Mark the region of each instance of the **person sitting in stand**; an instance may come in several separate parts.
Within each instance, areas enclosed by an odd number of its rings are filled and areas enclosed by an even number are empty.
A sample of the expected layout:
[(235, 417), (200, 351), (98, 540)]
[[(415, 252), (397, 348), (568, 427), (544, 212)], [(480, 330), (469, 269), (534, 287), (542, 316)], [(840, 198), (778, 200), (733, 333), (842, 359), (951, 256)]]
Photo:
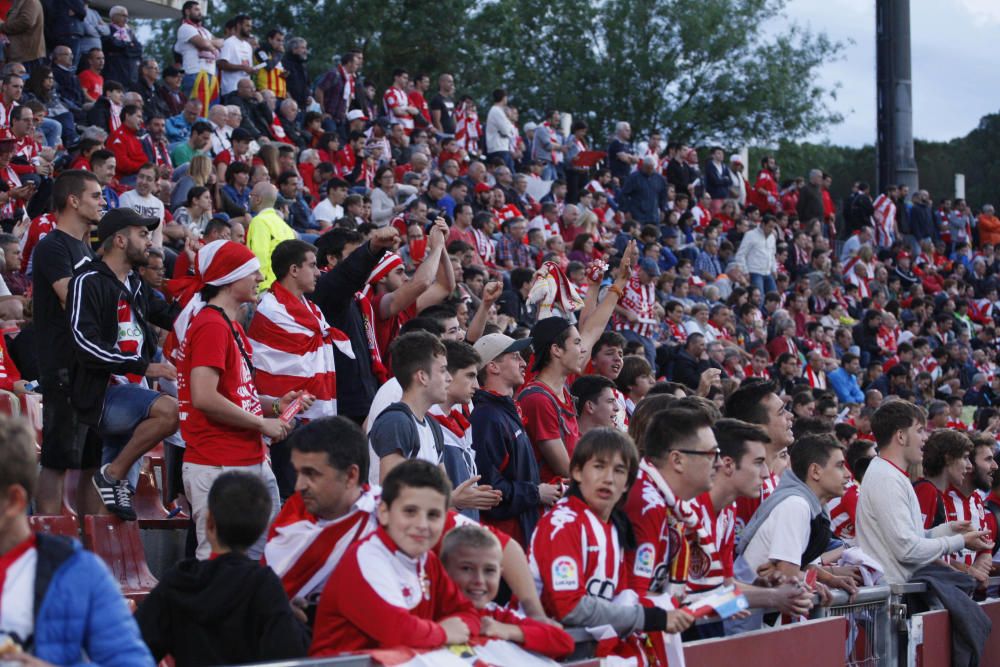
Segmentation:
[(573, 650), (575, 645), (572, 637), (559, 627), (526, 617), (515, 610), (499, 606), (495, 603), (503, 570), (501, 544), (494, 534), (479, 526), (467, 524), (458, 526), (444, 536), (440, 556), (441, 562), (449, 576), (475, 607), (481, 618), (480, 636), (502, 639), (523, 645), (525, 649), (556, 659), (566, 658)]
[(169, 569), (137, 610), (136, 617), (146, 642), (158, 662), (169, 655), (176, 665), (231, 664), (299, 658), (305, 655), (309, 644), (309, 634), (304, 622), (304, 614), (294, 612), (274, 571), (247, 557), (246, 552), (266, 529), (271, 515), (271, 497), (259, 477), (244, 472), (230, 471), (221, 474), (212, 485), (208, 495), (206, 534), (213, 555), (210, 560), (186, 559)]
[(480, 632), (481, 621), (476, 609), (447, 575), (439, 560), (431, 551), (444, 530), (450, 493), (447, 477), (439, 467), (426, 461), (414, 460), (400, 463), (386, 477), (377, 511), (379, 526), (375, 533), (350, 548), (334, 571), (321, 595), (309, 655), (314, 656), (332, 655), (345, 651), (404, 646), (416, 649), (430, 649), (466, 642)]

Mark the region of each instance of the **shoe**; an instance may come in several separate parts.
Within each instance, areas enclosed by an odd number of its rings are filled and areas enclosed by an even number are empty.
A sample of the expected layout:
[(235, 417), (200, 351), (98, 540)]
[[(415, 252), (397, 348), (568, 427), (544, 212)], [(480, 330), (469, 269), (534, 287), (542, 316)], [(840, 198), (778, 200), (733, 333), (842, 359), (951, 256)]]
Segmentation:
[(132, 506), (131, 492), (127, 480), (114, 481), (108, 478), (105, 473), (108, 464), (104, 464), (94, 475), (93, 482), (106, 508), (115, 515), (125, 521), (135, 521), (137, 516)]

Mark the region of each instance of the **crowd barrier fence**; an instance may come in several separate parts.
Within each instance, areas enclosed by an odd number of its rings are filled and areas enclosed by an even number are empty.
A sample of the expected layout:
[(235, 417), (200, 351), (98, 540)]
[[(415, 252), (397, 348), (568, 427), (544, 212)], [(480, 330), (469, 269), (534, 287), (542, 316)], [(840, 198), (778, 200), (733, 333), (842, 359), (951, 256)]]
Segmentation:
[[(728, 637), (684, 643), (685, 661), (689, 667), (730, 667), (737, 655), (741, 664), (822, 667), (951, 667), (951, 632), (949, 615), (935, 600), (926, 598), (927, 589), (924, 584), (905, 584), (861, 588), (852, 601), (844, 591), (832, 590), (832, 605), (815, 607), (810, 619)], [(1000, 597), (989, 597), (979, 603), (996, 628), (987, 641), (980, 665), (1000, 665)], [(268, 667), (375, 667), (376, 663), (366, 656), (344, 656), (331, 658), (266, 663)], [(602, 660), (585, 655), (595, 646), (583, 629), (569, 629), (578, 645), (572, 660), (562, 664), (574, 667), (600, 667)], [(1000, 577), (992, 577), (986, 590), (1000, 591)], [(913, 612), (914, 608), (929, 607), (929, 611)], [(923, 599), (918, 607), (914, 603), (917, 596)]]

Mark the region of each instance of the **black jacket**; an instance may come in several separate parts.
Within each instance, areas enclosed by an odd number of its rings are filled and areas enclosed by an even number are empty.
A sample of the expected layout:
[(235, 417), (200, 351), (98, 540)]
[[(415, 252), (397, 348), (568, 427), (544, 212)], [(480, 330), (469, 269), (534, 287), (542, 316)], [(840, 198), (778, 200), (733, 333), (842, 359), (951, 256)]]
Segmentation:
[(796, 210), (799, 218), (803, 223), (807, 223), (812, 220), (817, 219), (824, 220), (824, 208), (822, 192), (820, 186), (810, 183), (799, 190), (799, 196)]
[[(72, 399), (84, 422), (96, 425), (100, 420), (106, 388), (111, 374), (144, 374), (157, 348), (157, 336), (149, 322), (168, 330), (180, 309), (153, 295), (134, 270), (129, 274), (127, 286), (121, 282), (110, 268), (102, 261), (94, 261), (87, 264), (70, 282), (67, 303), (70, 327), (76, 354), (72, 380)], [(118, 305), (122, 297), (129, 302), (138, 325), (143, 329), (143, 346), (138, 354), (122, 353), (116, 349), (119, 328)]]
[(525, 540), (529, 540), (540, 517), (540, 501), (538, 488), (540, 476), (532, 445), (518, 412), (513, 398), (494, 394), (480, 388), (473, 397), (473, 409), (470, 419), (477, 467), (482, 483), (500, 491), (503, 495), (501, 503), (491, 510), (480, 512), (482, 519), (495, 521), (517, 519)]
[(171, 568), (134, 614), (144, 639), (157, 661), (170, 654), (178, 667), (205, 665), (242, 664), (298, 658), (306, 655), (310, 642), (309, 630), (296, 619), (277, 575), (269, 568), (236, 553), (227, 553), (213, 560), (201, 561), (189, 558)]
[(342, 260), (332, 269), (320, 277), (315, 291), (310, 297), (320, 308), (329, 324), (343, 331), (350, 339), (355, 358), (348, 357), (334, 347), (335, 364), (338, 371), (338, 413), (346, 416), (363, 418), (367, 415), (379, 384), (372, 370), (371, 357), (363, 314), (355, 298), (355, 293), (363, 289), (368, 277), (385, 251), (374, 252), (367, 242)]
[(933, 213), (931, 206), (923, 204), (914, 203), (910, 211), (911, 234), (919, 241), (926, 239), (936, 239), (938, 235)]
[(139, 93), (143, 101), (144, 120), (148, 122), (154, 115), (160, 115), (165, 119), (175, 114), (171, 112), (171, 108), (167, 104), (164, 98), (161, 96), (159, 88), (156, 83), (149, 85), (141, 75), (129, 88), (131, 91)]
[(692, 389), (697, 389), (700, 382), (701, 374), (709, 368), (709, 364), (704, 360), (695, 360), (686, 349), (679, 349), (674, 359), (672, 370), (671, 379)]
[(300, 108), (305, 109), (310, 92), (310, 81), (306, 66), (306, 59), (290, 52), (285, 54), (282, 60), (282, 64), (287, 73), (286, 80), (287, 94), (299, 104)]

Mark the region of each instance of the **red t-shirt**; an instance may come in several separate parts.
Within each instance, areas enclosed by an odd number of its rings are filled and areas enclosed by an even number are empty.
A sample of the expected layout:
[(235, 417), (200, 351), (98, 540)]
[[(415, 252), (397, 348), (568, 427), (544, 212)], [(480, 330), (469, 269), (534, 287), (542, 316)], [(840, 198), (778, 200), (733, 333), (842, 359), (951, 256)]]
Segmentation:
[(85, 93), (95, 100), (101, 96), (103, 92), (104, 81), (103, 76), (90, 70), (85, 70), (77, 75), (82, 89)]
[[(193, 318), (179, 352), (178, 377), (178, 394), (182, 436), (186, 443), (185, 462), (216, 466), (247, 466), (261, 463), (265, 457), (261, 433), (254, 429), (239, 428), (214, 422), (191, 404), (190, 378), (192, 369), (202, 366), (217, 369), (221, 373), (218, 388), (219, 393), (228, 400), (254, 415), (263, 415), (251, 373), (223, 316), (213, 308), (205, 307)], [(246, 354), (252, 356), (251, 345), (239, 323), (234, 322), (233, 326), (240, 337)]]
[(416, 302), (395, 315), (384, 320), (380, 315), (380, 301), (388, 292), (373, 296), (372, 305), (375, 316), (375, 332), (376, 340), (384, 365), (390, 369), (389, 346), (398, 334), (401, 325), (416, 316)]
[(929, 529), (937, 525), (943, 513), (943, 498), (941, 493), (934, 484), (925, 479), (921, 479), (914, 483), (914, 491), (917, 497), (925, 529)]
[[(569, 458), (571, 458), (580, 435), (574, 401), (569, 391), (564, 386), (562, 398), (556, 397), (550, 388), (543, 383), (533, 381), (525, 384), (517, 400), (522, 413), (526, 431), (532, 444), (539, 467), (541, 482), (548, 482), (558, 477), (544, 460), (538, 447), (538, 443), (549, 440), (562, 440)], [(530, 387), (540, 387), (542, 392), (523, 394)]]

